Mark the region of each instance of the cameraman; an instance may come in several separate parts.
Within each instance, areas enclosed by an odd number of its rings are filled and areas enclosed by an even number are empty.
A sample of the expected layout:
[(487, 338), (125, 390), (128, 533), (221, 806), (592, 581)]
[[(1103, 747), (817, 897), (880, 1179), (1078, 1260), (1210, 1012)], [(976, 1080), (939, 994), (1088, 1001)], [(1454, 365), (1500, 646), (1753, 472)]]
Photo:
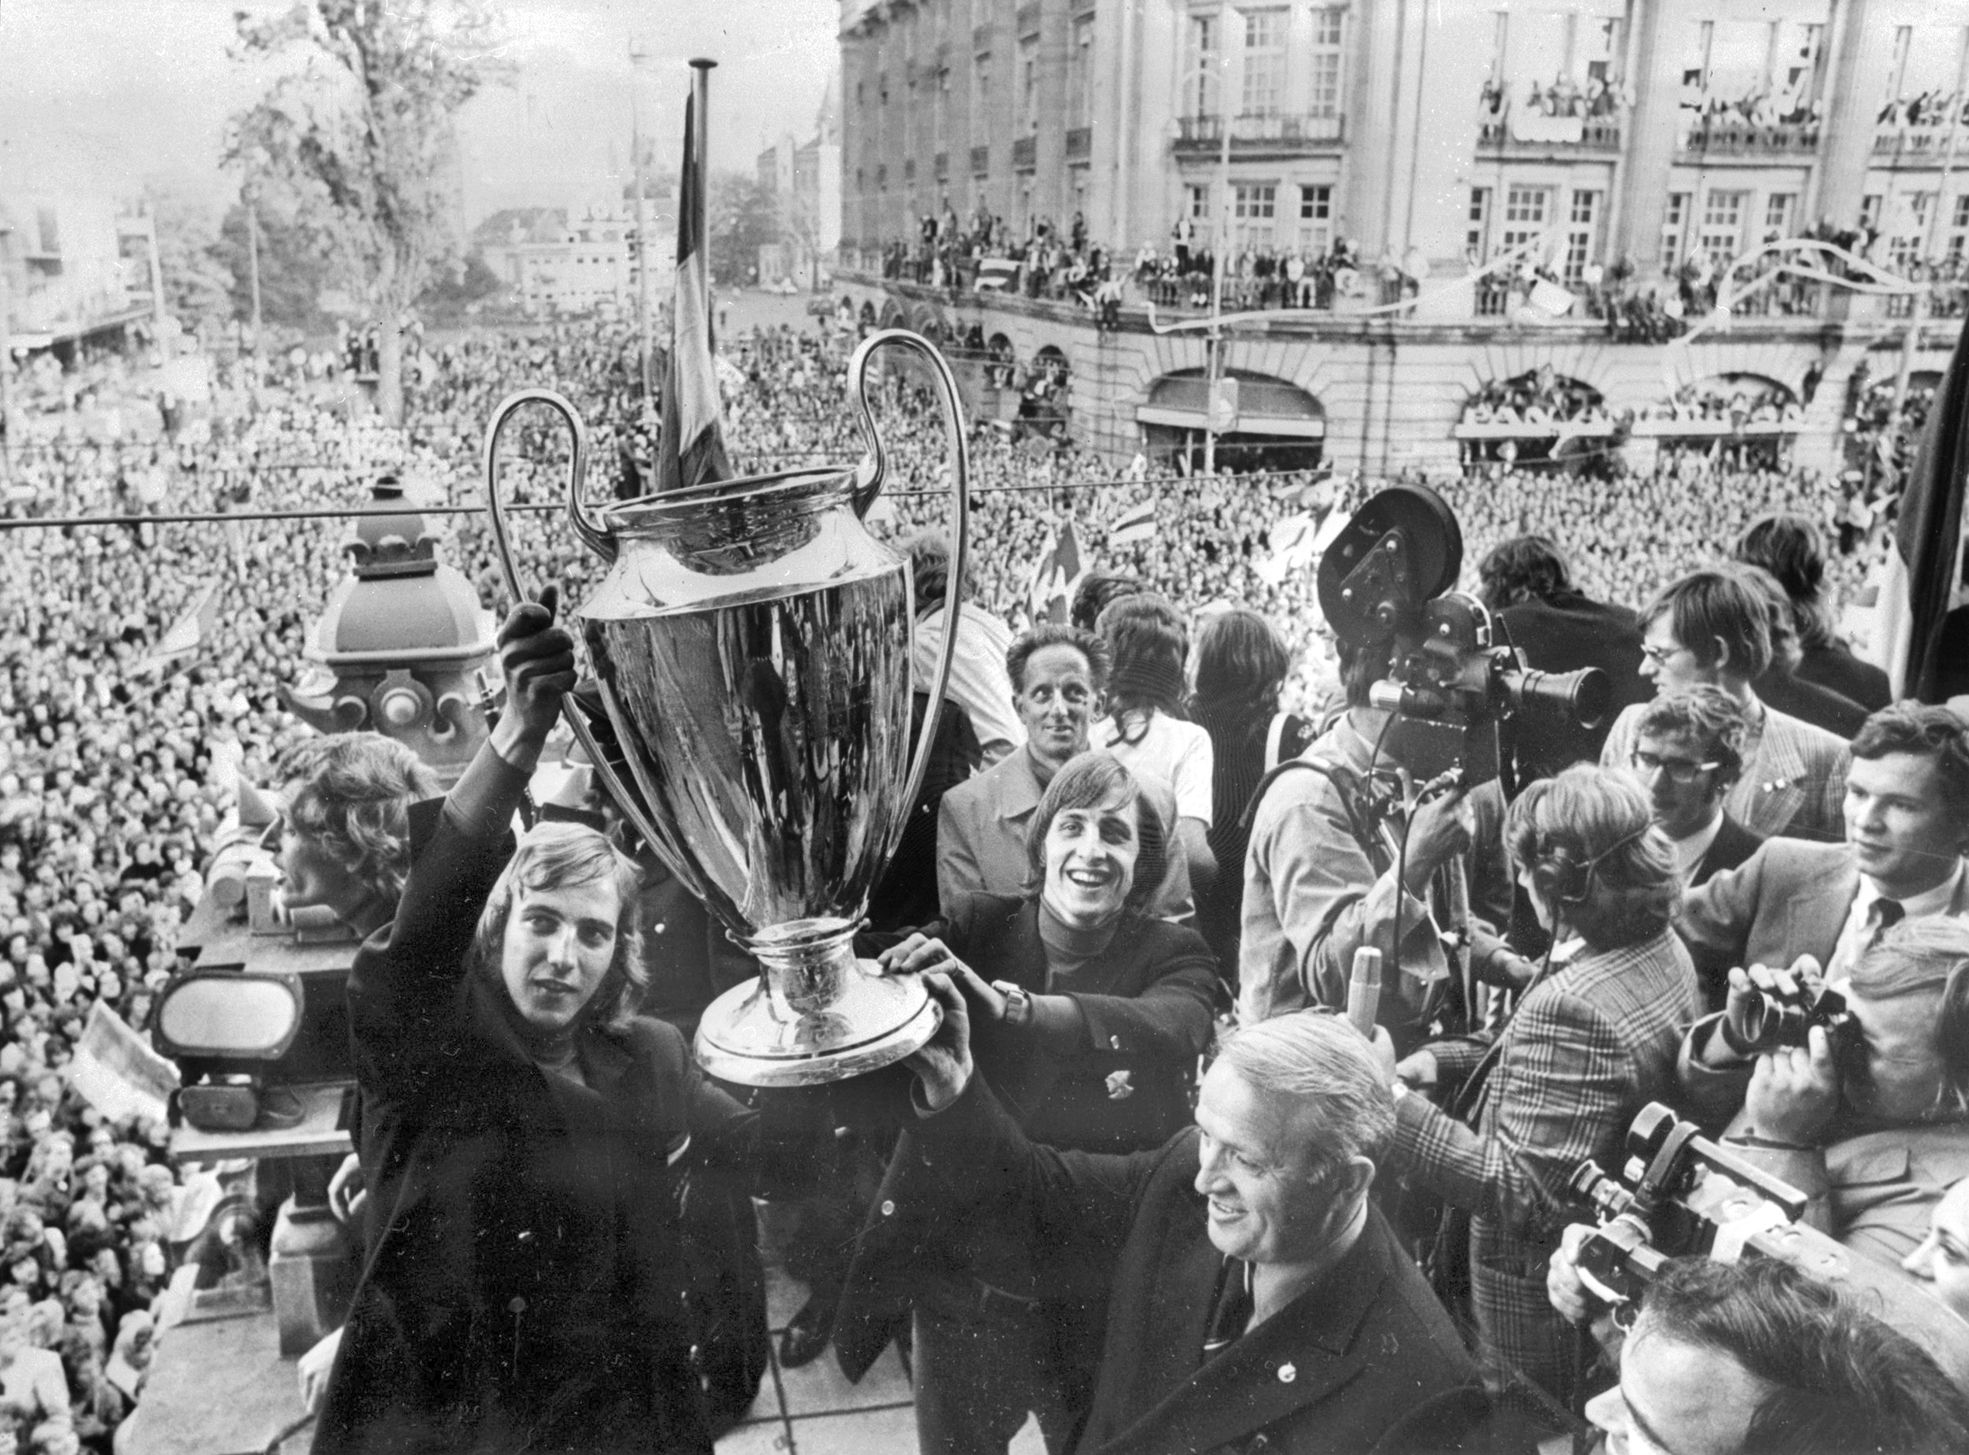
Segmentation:
[[(1668, 1262), (1647, 1289), (1618, 1355), (1619, 1383), (1586, 1403), (1586, 1417), (1607, 1434), (1609, 1450), (1652, 1449), (1694, 1455), (1839, 1455), (1862, 1450), (1884, 1455), (1933, 1455), (1969, 1449), (1969, 1398), (1917, 1344), (1859, 1308), (1852, 1297), (1779, 1260), (1751, 1259), (1733, 1265), (1693, 1257)], [(1551, 1302), (1570, 1318), (1582, 1319), (1588, 1310), (1569, 1265), (1555, 1255)]]
[[(1237, 1017), (1245, 1025), (1306, 1007), (1344, 1008), (1353, 953), (1363, 945), (1381, 949), (1391, 968), (1379, 1016), (1403, 1053), (1433, 1035), (1454, 1035), (1477, 1029), (1484, 1021), (1485, 992), (1451, 962), (1443, 933), (1470, 930), (1483, 950), (1500, 942), (1477, 925), (1463, 923), (1473, 914), (1498, 927), (1509, 922), (1511, 893), (1502, 846), (1503, 795), (1495, 781), (1433, 799), (1389, 826), (1407, 844), (1400, 885), (1386, 842), (1359, 810), (1371, 772), (1405, 766), (1383, 749), (1392, 713), (1370, 703), (1370, 690), (1390, 669), (1390, 648), (1381, 646), (1340, 650), (1347, 710), (1296, 760), (1259, 785), (1245, 860)], [(1457, 875), (1465, 881), (1467, 905), (1449, 891)], [(1392, 943), (1397, 920), (1403, 929), (1400, 945)]]
[(1734, 1048), (1747, 1045), (1755, 996), (1768, 993), (1800, 1003), (1820, 987), (1762, 967), (1731, 970), (1727, 1009), (1698, 1022), (1685, 1042), (1678, 1073), (1696, 1117), (1712, 1126), (1727, 1123), (1723, 1136), (1751, 1160), (1811, 1197), (1805, 1220), (1853, 1250), (1898, 1265), (1927, 1238), (1931, 1212), (1951, 1184), (1969, 1175), (1969, 924), (1940, 916), (1902, 922), (1859, 958), (1844, 995), (1851, 1022), (1841, 1029), (1812, 1025), (1804, 1042), (1753, 1056)]

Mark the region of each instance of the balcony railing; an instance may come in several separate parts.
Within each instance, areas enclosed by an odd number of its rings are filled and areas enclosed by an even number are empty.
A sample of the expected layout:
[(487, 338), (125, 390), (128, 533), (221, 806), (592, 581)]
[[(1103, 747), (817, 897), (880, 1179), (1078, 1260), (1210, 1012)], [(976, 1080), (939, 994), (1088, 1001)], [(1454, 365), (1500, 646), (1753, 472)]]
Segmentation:
[(1091, 127), (1077, 127), (1067, 130), (1065, 141), (1065, 157), (1068, 162), (1085, 161), (1091, 156)]
[(1546, 116), (1533, 113), (1514, 113), (1508, 117), (1486, 118), (1480, 122), (1479, 148), (1510, 153), (1537, 152), (1556, 147), (1617, 153), (1621, 143), (1621, 128), (1617, 117)]
[(988, 175), (990, 163), (990, 145), (981, 145), (970, 148), (971, 171), (974, 177)]
[[(1920, 127), (1875, 134), (1872, 154), (1878, 158), (1908, 161), (1933, 161), (1939, 163), (1950, 154), (1950, 130), (1945, 127)], [(1958, 157), (1969, 157), (1969, 147), (1958, 140), (1953, 153)]]
[[(1270, 115), (1240, 115), (1232, 118), (1230, 139), (1233, 152), (1255, 152), (1332, 147), (1344, 141), (1344, 118), (1340, 116), (1274, 114)], [(1174, 148), (1179, 155), (1199, 153), (1221, 148), (1223, 138), (1223, 116), (1215, 114), (1179, 118)]]
[(1680, 142), (1682, 152), (1712, 155), (1794, 155), (1815, 153), (1818, 149), (1821, 129), (1817, 121), (1761, 124), (1748, 121), (1712, 117), (1703, 119), (1690, 128)]
[(1027, 136), (1015, 139), (1013, 145), (1012, 161), (1015, 170), (1030, 170), (1036, 166), (1036, 136)]

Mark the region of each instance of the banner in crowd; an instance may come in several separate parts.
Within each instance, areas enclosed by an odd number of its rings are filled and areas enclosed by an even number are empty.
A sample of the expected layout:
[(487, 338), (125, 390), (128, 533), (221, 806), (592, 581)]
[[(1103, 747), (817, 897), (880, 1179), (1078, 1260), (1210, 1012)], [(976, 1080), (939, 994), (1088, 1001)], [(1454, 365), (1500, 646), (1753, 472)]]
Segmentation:
[(658, 492), (733, 478), (720, 425), (720, 405), (708, 307), (708, 257), (704, 248), (706, 187), (696, 162), (694, 100), (686, 106), (682, 170), (679, 192), (678, 245), (672, 309), (672, 345), (661, 391), (665, 437), (656, 462)]
[(987, 291), (1007, 289), (1015, 285), (1019, 264), (1015, 259), (1000, 257), (988, 257), (980, 260), (974, 291)]
[(1050, 532), (1035, 565), (1028, 589), (1028, 601), (1035, 619), (1048, 619), (1058, 622), (1067, 622), (1073, 594), (1088, 571), (1079, 547), (1073, 522), (1070, 518), (1058, 530)]
[(154, 1052), (120, 1015), (100, 1000), (92, 1005), (88, 1020), (66, 1071), (70, 1085), (110, 1121), (133, 1116), (165, 1120), (170, 1095), (180, 1084), (175, 1064)]
[(164, 633), (135, 668), (139, 673), (160, 671), (190, 658), (217, 623), (219, 582), (215, 577), (199, 589), (188, 606)]
[(1154, 538), (1156, 531), (1156, 517), (1155, 502), (1151, 499), (1129, 508), (1116, 519), (1108, 534), (1109, 545), (1118, 548), (1147, 543)]
[(1320, 550), (1318, 524), (1310, 513), (1300, 512), (1282, 518), (1272, 526), (1267, 537), (1269, 555), (1253, 561), (1253, 569), (1259, 578), (1275, 589), (1282, 585), (1287, 576), (1311, 566), (1316, 560)]
[(1950, 365), (1934, 397), (1922, 440), (1905, 487), (1897, 526), (1889, 541), (1873, 640), (1897, 698), (1909, 696), (1932, 702), (1969, 689), (1969, 583), (1965, 583), (1964, 496), (1969, 467), (1969, 333), (1957, 338)]

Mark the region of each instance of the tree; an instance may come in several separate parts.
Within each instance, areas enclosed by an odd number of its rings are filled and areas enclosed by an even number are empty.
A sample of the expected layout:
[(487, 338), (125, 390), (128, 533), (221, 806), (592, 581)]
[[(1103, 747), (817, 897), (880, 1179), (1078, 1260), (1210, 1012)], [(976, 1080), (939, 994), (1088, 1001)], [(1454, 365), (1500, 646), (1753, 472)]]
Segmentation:
[(747, 174), (732, 172), (713, 173), (707, 197), (711, 268), (714, 281), (725, 286), (740, 286), (755, 277), (760, 247), (776, 244), (780, 238), (779, 209), (774, 193)]
[(286, 67), (257, 104), (231, 119), (226, 161), (241, 169), (261, 197), (282, 190), (298, 224), (321, 238), (373, 315), (378, 331), (378, 407), (391, 424), (402, 419), (401, 330), (406, 312), (457, 248), (448, 223), (455, 209), (448, 181), (455, 157), (454, 116), (493, 72), (493, 18), (480, 0), (299, 0), (286, 12), (263, 20), (238, 12), (234, 56), (242, 64)]
[(221, 253), (219, 233), (211, 207), (178, 189), (164, 186), (147, 187), (147, 199), (155, 228), (168, 312), (194, 326), (228, 322), (234, 317), (229, 292), (232, 280)]
[[(323, 237), (277, 207), (261, 204), (257, 210), (261, 313), (263, 325), (287, 326), (307, 333), (321, 327), (327, 320), (319, 305), (322, 292), (336, 281), (336, 261), (328, 250)], [(248, 214), (243, 202), (231, 207), (222, 223), (216, 252), (224, 264), (233, 317), (243, 320), (252, 319), (252, 252), (248, 238)]]
[(488, 264), (482, 252), (472, 251), (457, 268), (445, 270), (418, 299), (420, 309), (440, 321), (452, 321), (466, 314), (474, 304), (490, 299), (501, 291), (504, 285)]

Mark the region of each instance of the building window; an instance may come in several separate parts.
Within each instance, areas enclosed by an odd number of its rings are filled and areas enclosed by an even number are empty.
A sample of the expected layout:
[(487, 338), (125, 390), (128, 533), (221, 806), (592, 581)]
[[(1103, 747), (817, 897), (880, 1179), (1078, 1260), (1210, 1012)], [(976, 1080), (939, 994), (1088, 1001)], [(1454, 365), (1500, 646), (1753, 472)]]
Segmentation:
[(936, 79), (933, 124), (933, 150), (939, 152), (946, 151), (949, 126), (949, 111), (951, 92), (950, 70), (946, 67), (938, 69)]
[(1859, 227), (1864, 230), (1877, 229), (1880, 217), (1882, 198), (1881, 194), (1866, 194), (1862, 199), (1859, 217)]
[(1313, 43), (1310, 56), (1310, 115), (1316, 118), (1335, 119), (1342, 111), (1342, 38), (1345, 10), (1335, 7), (1314, 10), (1313, 15)]
[(1076, 18), (1073, 24), (1072, 40), (1068, 55), (1067, 90), (1067, 113), (1069, 126), (1085, 127), (1091, 124), (1091, 58), (1094, 30), (1094, 18), (1092, 14)]
[(1595, 190), (1575, 190), (1572, 194), (1566, 236), (1566, 248), (1563, 273), (1564, 280), (1571, 285), (1582, 285), (1585, 266), (1593, 260), (1598, 248), (1597, 229), (1600, 211), (1600, 193)]
[(1269, 117), (1279, 115), (1283, 100), (1285, 67), (1285, 45), (1288, 11), (1282, 9), (1244, 10), (1243, 67), (1240, 112), (1244, 116)]
[(1796, 203), (1796, 193), (1772, 193), (1767, 196), (1765, 209), (1764, 224), (1765, 239), (1788, 237), (1792, 235)]
[(1949, 236), (1945, 252), (1950, 258), (1959, 259), (1969, 250), (1969, 194), (1964, 194), (1956, 197), (1949, 225)]
[(1185, 187), (1186, 207), (1186, 216), (1197, 222), (1207, 222), (1211, 213), (1211, 187), (1206, 184), (1190, 184)]
[(1217, 13), (1191, 14), (1189, 19), (1183, 102), (1185, 114), (1193, 117), (1217, 115), (1220, 80), (1219, 30)]
[(1733, 259), (1742, 249), (1747, 194), (1739, 190), (1712, 190), (1706, 194), (1698, 236), (1698, 245), (1713, 263)]
[(1467, 259), (1480, 263), (1486, 258), (1491, 197), (1491, 189), (1486, 187), (1471, 187), (1466, 222), (1465, 251)]
[(1506, 210), (1501, 244), (1506, 251), (1521, 247), (1544, 234), (1549, 215), (1551, 189), (1544, 187), (1512, 185), (1506, 188)]
[(876, 187), (878, 192), (887, 190), (887, 173), (886, 164), (881, 164), (876, 167)]
[(1892, 223), (1892, 235), (1889, 242), (1889, 254), (1892, 266), (1899, 271), (1907, 271), (1921, 258), (1923, 241), (1927, 234), (1927, 223), (1936, 194), (1932, 192), (1918, 191), (1901, 195)]
[(1240, 250), (1268, 249), (1273, 245), (1277, 186), (1271, 183), (1255, 184), (1240, 183), (1233, 186), (1234, 246)]
[(989, 130), (989, 105), (991, 74), (991, 57), (988, 52), (978, 54), (974, 61), (972, 113), (976, 130), (982, 133)]
[(1331, 240), (1332, 186), (1324, 184), (1304, 184), (1299, 185), (1299, 247), (1310, 255), (1324, 254)]
[(878, 78), (878, 100), (880, 105), (886, 107), (889, 100), (889, 96), (886, 73), (879, 73)]
[(1038, 44), (1036, 37), (1029, 37), (1019, 42), (1020, 126), (1022, 133), (1031, 134), (1037, 133), (1039, 121)]

